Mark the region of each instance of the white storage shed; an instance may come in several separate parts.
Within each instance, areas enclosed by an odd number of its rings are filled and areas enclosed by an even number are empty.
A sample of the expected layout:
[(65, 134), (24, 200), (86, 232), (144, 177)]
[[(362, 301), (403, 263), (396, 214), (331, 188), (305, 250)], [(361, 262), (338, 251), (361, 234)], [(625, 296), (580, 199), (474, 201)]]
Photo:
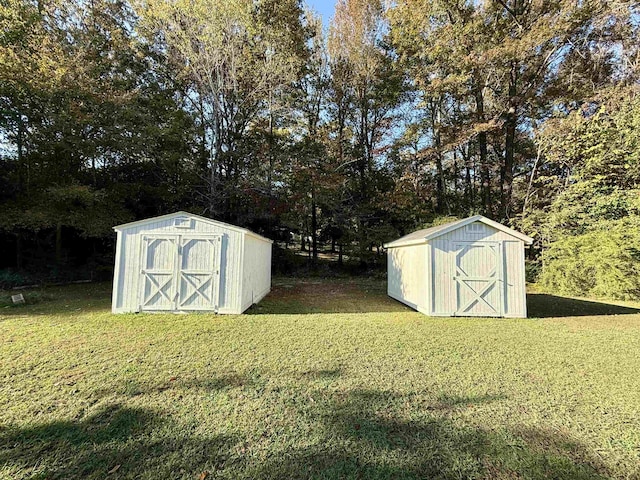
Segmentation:
[(388, 295), (427, 315), (440, 316), (526, 317), (526, 307), (524, 247), (533, 243), (532, 238), (482, 216), (478, 215), (461, 220), (417, 231), (386, 244), (388, 259)]
[(185, 212), (175, 213), (116, 226), (117, 239), (112, 302), (112, 313), (149, 311), (154, 312), (208, 311), (224, 314), (239, 314), (262, 299), (270, 290), (272, 241), (246, 229)]

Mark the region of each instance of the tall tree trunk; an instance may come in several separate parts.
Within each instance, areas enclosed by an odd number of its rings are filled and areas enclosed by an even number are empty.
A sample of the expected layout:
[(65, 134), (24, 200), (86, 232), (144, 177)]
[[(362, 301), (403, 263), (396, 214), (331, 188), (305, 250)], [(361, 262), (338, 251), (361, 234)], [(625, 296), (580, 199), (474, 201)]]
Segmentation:
[(59, 221), (56, 226), (55, 239), (55, 262), (56, 266), (60, 267), (62, 263), (62, 225)]
[(467, 201), (469, 206), (469, 210), (472, 210), (474, 205), (474, 200), (473, 187), (471, 175), (471, 170), (468, 164), (465, 168), (465, 181)]
[(338, 153), (339, 163), (341, 166), (344, 162), (344, 145), (343, 147), (344, 140), (344, 136), (345, 122), (343, 114), (338, 114), (338, 137), (337, 135), (338, 142)]
[(367, 247), (369, 246), (365, 228), (363, 215), (361, 214), (358, 219), (357, 227), (358, 229), (358, 239), (360, 251), (360, 266), (365, 268), (366, 264), (366, 260), (368, 256)]
[(474, 183), (472, 175), (472, 169), (475, 170), (471, 157), (471, 152), (469, 148), (465, 149), (463, 145), (460, 149), (460, 154), (462, 159), (464, 171), (464, 198), (468, 212), (472, 212), (474, 209), (475, 194), (474, 196)]
[[(488, 159), (487, 134), (483, 129), (478, 135), (477, 140), (480, 159), (481, 196), (482, 202), (482, 212), (491, 215), (491, 186)], [(483, 124), (486, 122), (484, 110), (484, 102), (483, 87), (476, 76), (475, 100), (476, 104), (476, 119), (479, 124)]]
[(361, 265), (364, 265), (367, 254), (368, 241), (366, 228), (367, 220), (365, 217), (365, 207), (368, 201), (367, 166), (368, 162), (367, 155), (367, 126), (366, 118), (368, 114), (366, 103), (366, 95), (362, 93), (359, 101), (360, 107), (359, 117), (360, 129), (358, 143), (358, 163), (357, 161), (360, 183), (360, 198), (358, 199), (359, 209), (359, 219), (358, 223), (360, 258)]
[(365, 104), (367, 100), (359, 102), (361, 103), (360, 116), (360, 132), (358, 142), (358, 153), (359, 157), (358, 162), (358, 167), (360, 178), (361, 201), (366, 200), (367, 188), (366, 176), (368, 168), (367, 147), (367, 141), (366, 122), (367, 110)]
[(207, 142), (206, 135), (207, 131), (205, 114), (204, 111), (204, 106), (201, 97), (199, 101), (200, 109), (200, 138), (199, 167), (203, 175), (207, 174), (209, 167), (209, 155), (207, 147)]
[(508, 93), (509, 97), (509, 109), (506, 116), (505, 125), (505, 145), (504, 160), (501, 171), (501, 192), (502, 214), (505, 218), (509, 218), (510, 214), (510, 207), (512, 191), (513, 173), (515, 156), (517, 117), (517, 95), (518, 67), (516, 62), (512, 62), (510, 76)]
[(453, 190), (456, 194), (458, 191), (458, 179), (459, 181), (458, 174), (458, 153), (457, 149), (453, 149)]
[(21, 115), (19, 113), (17, 116), (17, 128), (16, 143), (17, 149), (18, 171), (18, 184), (21, 189), (25, 183), (24, 178), (28, 176), (28, 174), (23, 176), (23, 167), (24, 169), (23, 160), (23, 132)]
[(22, 270), (23, 266), (23, 259), (22, 236), (22, 232), (18, 229), (15, 234), (16, 238), (16, 266), (17, 270)]
[(25, 126), (22, 114), (18, 113), (16, 116), (16, 126), (17, 130), (16, 135), (16, 139), (18, 174), (18, 186), (28, 194), (30, 190), (31, 166), (30, 157), (25, 154)]
[(436, 212), (440, 214), (444, 212), (444, 206), (445, 202), (444, 197), (443, 164), (442, 159), (442, 154), (438, 151), (435, 158), (436, 162), (437, 175), (436, 180)]
[(525, 215), (526, 211), (530, 197), (532, 188), (533, 187), (533, 183), (540, 159), (541, 158), (542, 150), (540, 146), (538, 146), (537, 151), (536, 157), (530, 176), (525, 196), (523, 203), (522, 214)]
[(216, 180), (218, 177), (217, 167), (218, 168), (217, 162), (211, 159), (211, 164), (209, 168), (209, 205), (210, 215), (215, 217), (218, 213), (218, 204), (216, 196), (217, 190)]
[(339, 166), (344, 164), (344, 135), (346, 124), (347, 106), (345, 105), (345, 101), (344, 94), (342, 94), (337, 97), (336, 104), (338, 109), (337, 114), (337, 132), (338, 152)]
[(435, 157), (437, 174), (436, 181), (436, 212), (440, 214), (444, 213), (445, 199), (444, 175), (441, 139), (441, 115), (440, 102), (439, 98), (434, 106), (434, 119), (432, 125), (433, 129), (435, 149), (436, 150)]
[[(221, 118), (222, 114), (219, 110), (215, 110), (211, 120), (210, 133), (213, 139), (209, 143), (208, 160), (205, 165), (208, 169), (209, 173), (209, 203), (210, 213), (214, 216), (218, 216), (225, 212), (220, 212), (220, 207), (224, 207), (225, 197), (225, 190), (224, 173), (229, 171), (228, 166), (222, 165), (225, 160), (223, 153), (223, 129), (221, 123)], [(202, 133), (206, 136), (206, 130)], [(207, 140), (203, 137), (203, 141)]]
[(273, 126), (274, 122), (273, 114), (272, 101), (272, 93), (270, 90), (269, 95), (268, 105), (269, 117), (269, 135), (268, 139), (269, 161), (269, 166), (267, 174), (268, 192), (270, 198), (272, 193), (272, 181), (274, 166), (273, 142), (274, 138), (274, 130)]
[(312, 205), (311, 203), (312, 211), (311, 220), (312, 240), (313, 264), (317, 263), (318, 258), (317, 239), (317, 211), (315, 195), (315, 190), (312, 186), (311, 193)]

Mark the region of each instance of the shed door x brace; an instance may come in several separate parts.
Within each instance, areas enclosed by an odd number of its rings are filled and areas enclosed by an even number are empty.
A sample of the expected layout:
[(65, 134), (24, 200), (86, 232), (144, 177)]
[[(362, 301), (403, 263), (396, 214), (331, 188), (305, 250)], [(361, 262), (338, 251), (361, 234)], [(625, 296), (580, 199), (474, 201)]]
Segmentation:
[(500, 242), (455, 242), (453, 246), (455, 263), (454, 268), (455, 273), (454, 278), (456, 309), (455, 316), (462, 316), (503, 315), (503, 297), (502, 290), (503, 270), (502, 266), (503, 260), (502, 248)]
[(221, 253), (221, 235), (143, 235), (142, 240), (141, 265), (141, 283), (139, 297), (140, 311), (210, 310), (217, 311), (219, 303)]

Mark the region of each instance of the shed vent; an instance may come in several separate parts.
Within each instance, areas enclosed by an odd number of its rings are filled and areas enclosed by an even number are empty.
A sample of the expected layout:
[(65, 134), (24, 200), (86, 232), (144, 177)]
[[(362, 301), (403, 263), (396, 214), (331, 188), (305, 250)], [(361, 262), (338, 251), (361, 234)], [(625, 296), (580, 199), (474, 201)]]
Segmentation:
[(185, 229), (192, 229), (193, 227), (193, 219), (192, 219), (188, 217), (176, 217), (174, 221), (174, 225), (176, 228)]
[(468, 233), (475, 234), (483, 233), (484, 231), (484, 226), (482, 223), (476, 222), (477, 223), (472, 223), (466, 226), (466, 230)]

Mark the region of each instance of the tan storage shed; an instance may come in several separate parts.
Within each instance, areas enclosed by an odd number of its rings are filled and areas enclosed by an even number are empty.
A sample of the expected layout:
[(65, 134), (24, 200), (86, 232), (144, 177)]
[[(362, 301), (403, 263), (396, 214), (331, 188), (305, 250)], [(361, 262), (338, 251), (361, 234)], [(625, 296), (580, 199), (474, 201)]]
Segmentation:
[(482, 216), (478, 215), (461, 220), (417, 231), (386, 244), (388, 260), (388, 295), (427, 315), (437, 316), (527, 317), (526, 304), (524, 246), (532, 244), (532, 238)]
[(262, 299), (270, 290), (272, 241), (246, 229), (185, 212), (171, 214), (116, 226), (117, 240), (112, 301), (112, 312), (116, 313), (150, 311), (155, 312), (209, 311), (224, 314), (239, 314)]

